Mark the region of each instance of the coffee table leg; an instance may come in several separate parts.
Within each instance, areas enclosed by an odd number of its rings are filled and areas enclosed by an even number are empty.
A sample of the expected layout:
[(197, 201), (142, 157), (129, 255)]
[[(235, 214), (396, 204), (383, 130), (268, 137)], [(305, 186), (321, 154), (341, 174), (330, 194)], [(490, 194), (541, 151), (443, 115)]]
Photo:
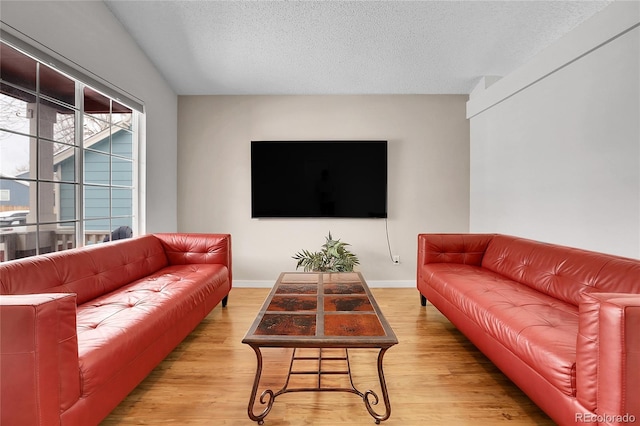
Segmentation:
[(263, 392), (260, 397), (260, 403), (266, 406), (262, 412), (257, 415), (254, 414), (254, 407), (261, 375), (262, 367), (262, 355), (259, 347), (255, 346), (251, 346), (255, 352), (257, 357), (257, 366), (256, 373), (248, 407), (248, 415), (251, 420), (257, 421), (258, 425), (264, 425), (264, 419), (270, 411), (274, 402), (274, 394), (272, 390), (268, 389)]
[[(380, 424), (380, 422), (389, 419), (391, 412), (391, 408), (387, 389), (383, 371), (383, 357), (388, 348), (381, 348), (378, 357), (377, 366), (381, 389), (382, 397), (385, 407), (385, 412), (383, 415), (379, 414), (373, 409), (372, 405), (377, 405), (379, 401), (379, 398), (375, 392), (371, 390), (365, 391), (363, 398), (368, 412), (375, 420), (375, 424)], [(370, 397), (374, 399), (370, 402)]]

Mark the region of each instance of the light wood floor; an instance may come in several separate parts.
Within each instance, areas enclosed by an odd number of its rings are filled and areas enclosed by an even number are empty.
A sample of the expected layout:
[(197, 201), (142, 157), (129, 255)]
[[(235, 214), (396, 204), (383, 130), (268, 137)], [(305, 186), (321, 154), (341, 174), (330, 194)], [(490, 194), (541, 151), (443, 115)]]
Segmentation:
[[(384, 367), (392, 408), (391, 417), (381, 424), (390, 426), (454, 425), (554, 425), (552, 421), (541, 411), (431, 305), (421, 308), (417, 289), (372, 289), (374, 296), (398, 337), (399, 344), (389, 349), (384, 358)], [(252, 348), (240, 343), (268, 293), (268, 289), (234, 288), (226, 308), (219, 306), (115, 409), (101, 425), (253, 425), (247, 414), (247, 406), (255, 372), (256, 358)], [(283, 394), (277, 398), (272, 410), (264, 421), (266, 426), (315, 425), (374, 425), (361, 399), (356, 394), (325, 392)], [(364, 391), (371, 388), (378, 393), (376, 362), (377, 351), (353, 350), (350, 354), (355, 384)], [(268, 349), (264, 357), (265, 365), (259, 393), (267, 386), (274, 390), (281, 388), (288, 367), (290, 352), (283, 349)], [(377, 410), (384, 411), (384, 405), (380, 403)]]

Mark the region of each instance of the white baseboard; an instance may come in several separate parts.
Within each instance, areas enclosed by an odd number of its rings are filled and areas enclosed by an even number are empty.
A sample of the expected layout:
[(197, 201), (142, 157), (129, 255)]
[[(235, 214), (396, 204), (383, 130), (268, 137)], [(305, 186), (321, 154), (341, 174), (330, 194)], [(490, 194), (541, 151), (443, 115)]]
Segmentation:
[[(416, 284), (415, 280), (366, 280), (370, 288), (416, 288)], [(233, 279), (232, 287), (243, 288), (272, 288), (275, 280), (237, 280)]]
[(416, 280), (367, 280), (367, 283), (370, 288), (416, 288)]
[(239, 280), (233, 279), (232, 287), (239, 288), (271, 288), (274, 284), (274, 280)]

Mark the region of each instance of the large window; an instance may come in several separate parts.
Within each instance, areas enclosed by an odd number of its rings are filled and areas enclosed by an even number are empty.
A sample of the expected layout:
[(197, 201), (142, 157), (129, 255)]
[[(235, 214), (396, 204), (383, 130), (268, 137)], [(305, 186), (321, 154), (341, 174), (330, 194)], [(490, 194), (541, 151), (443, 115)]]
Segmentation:
[(116, 229), (136, 230), (137, 226), (137, 129), (138, 113), (97, 90), (58, 71), (5, 43), (0, 41), (0, 195), (0, 261), (108, 241)]

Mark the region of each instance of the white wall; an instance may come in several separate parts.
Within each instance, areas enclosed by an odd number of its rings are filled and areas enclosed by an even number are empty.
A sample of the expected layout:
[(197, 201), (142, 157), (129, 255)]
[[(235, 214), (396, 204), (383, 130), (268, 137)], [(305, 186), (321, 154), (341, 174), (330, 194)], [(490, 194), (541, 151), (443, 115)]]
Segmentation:
[(146, 232), (175, 231), (177, 227), (177, 167), (176, 163), (177, 149), (177, 96), (102, 1), (1, 1), (0, 8), (2, 22), (51, 50), (78, 64), (90, 72), (127, 92), (145, 103), (146, 136), (146, 155), (141, 158), (141, 164), (145, 173), (143, 177), (146, 181), (146, 191), (143, 195), (146, 206)]
[(630, 29), (640, 21), (639, 2), (616, 2), (566, 36), (525, 66), (486, 89), (473, 93), (469, 102), (471, 157), (470, 228), (471, 232), (498, 232), (632, 257), (640, 257), (640, 28)]
[[(466, 96), (455, 95), (373, 96), (180, 96), (178, 107), (178, 219), (180, 232), (228, 232), (232, 234), (234, 258), (234, 282), (258, 280), (272, 283), (280, 271), (295, 270), (295, 261), (290, 257), (301, 248), (318, 250), (328, 232), (352, 245), (351, 249), (361, 258), (360, 269), (368, 280), (415, 285), (416, 241), (418, 232), (466, 232), (468, 228), (469, 170), (469, 127), (465, 115)], [(401, 264), (394, 266), (389, 258), (384, 219), (250, 219), (250, 140), (283, 140), (336, 139), (380, 139), (389, 141), (388, 222), (390, 242), (393, 252), (401, 256)]]

